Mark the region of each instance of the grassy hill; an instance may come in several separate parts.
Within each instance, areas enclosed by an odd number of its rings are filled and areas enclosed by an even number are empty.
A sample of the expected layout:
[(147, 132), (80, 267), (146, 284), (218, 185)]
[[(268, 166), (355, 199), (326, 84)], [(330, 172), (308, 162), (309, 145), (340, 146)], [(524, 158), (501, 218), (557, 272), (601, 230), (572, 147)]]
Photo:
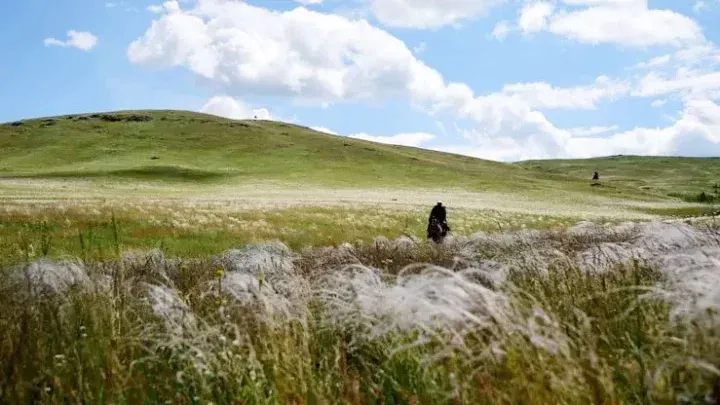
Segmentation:
[[(719, 169), (698, 160), (677, 160), (669, 166), (665, 161), (643, 160), (618, 161), (611, 159), (604, 164), (602, 160), (530, 162), (519, 164), (508, 164), (413, 148), (380, 144), (321, 133), (304, 127), (277, 122), (252, 120), (240, 121), (184, 111), (125, 111), (34, 119), (0, 125), (0, 177), (33, 177), (110, 178), (120, 180), (153, 180), (227, 184), (270, 181), (296, 185), (363, 188), (390, 187), (426, 188), (457, 188), (471, 191), (579, 193), (635, 199), (665, 199), (679, 182), (689, 191), (700, 190)], [(591, 187), (589, 179), (596, 166), (605, 180), (601, 187)], [(675, 171), (671, 178), (666, 174)]]
[(690, 201), (697, 201), (699, 193), (704, 193), (714, 199), (715, 192), (720, 193), (720, 158), (653, 157), (631, 156), (613, 156), (601, 158), (569, 160), (526, 161), (518, 164), (518, 166), (547, 174), (562, 175), (578, 178), (590, 179), (594, 171), (598, 171), (602, 182), (639, 190), (674, 196)]

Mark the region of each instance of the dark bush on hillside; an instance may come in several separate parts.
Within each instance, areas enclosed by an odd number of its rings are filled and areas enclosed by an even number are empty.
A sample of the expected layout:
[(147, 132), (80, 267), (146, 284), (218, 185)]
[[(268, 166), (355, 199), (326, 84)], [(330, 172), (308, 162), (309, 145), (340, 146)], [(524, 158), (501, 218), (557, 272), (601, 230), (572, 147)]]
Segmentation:
[(14, 122), (9, 125), (16, 127), (19, 126), (21, 126), (24, 124), (22, 122)]
[(686, 202), (695, 203), (713, 203), (720, 202), (720, 196), (715, 194), (707, 193), (703, 191), (702, 193), (696, 194), (670, 193), (669, 196), (679, 198)]
[(99, 116), (101, 120), (109, 122), (144, 122), (151, 121), (153, 118), (147, 115), (134, 114), (126, 115), (104, 114)]

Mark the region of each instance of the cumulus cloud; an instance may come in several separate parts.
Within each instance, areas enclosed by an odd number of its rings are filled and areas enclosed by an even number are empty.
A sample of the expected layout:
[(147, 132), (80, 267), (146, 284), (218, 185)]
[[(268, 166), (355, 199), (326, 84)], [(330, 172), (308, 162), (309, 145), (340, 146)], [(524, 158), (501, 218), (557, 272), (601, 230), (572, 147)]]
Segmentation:
[(461, 133), (466, 139), (473, 140), (473, 145), (455, 145), (436, 148), (443, 151), (486, 159), (505, 161), (518, 161), (532, 159), (561, 158), (587, 158), (620, 154), (631, 155), (694, 155), (715, 156), (720, 154), (720, 105), (708, 100), (692, 100), (687, 103), (679, 119), (669, 126), (662, 128), (647, 128), (641, 127), (622, 132), (615, 132), (618, 127), (604, 127), (580, 128), (566, 131), (572, 135), (566, 138), (561, 152), (549, 153), (544, 143), (531, 138), (527, 141), (520, 141), (516, 138), (507, 136), (488, 137), (476, 130), (465, 130)]
[(674, 77), (666, 78), (657, 73), (652, 72), (642, 78), (635, 93), (637, 96), (653, 96), (666, 95), (672, 93), (680, 93), (686, 97), (712, 99), (717, 98), (720, 93), (720, 71), (710, 72), (682, 71), (676, 73)]
[(70, 30), (67, 34), (68, 39), (64, 41), (51, 37), (44, 40), (45, 46), (74, 47), (84, 51), (90, 51), (98, 44), (98, 38), (89, 32)]
[(694, 144), (693, 154), (700, 152), (706, 155), (715, 155), (720, 153), (720, 106), (710, 100), (690, 100), (686, 104), (680, 118), (671, 125), (664, 128), (639, 128), (617, 134), (604, 138), (576, 138), (571, 140), (568, 145), (568, 153), (573, 156), (580, 157), (590, 157), (602, 155), (620, 154), (665, 155), (685, 154), (690, 152), (687, 148), (690, 143)]
[(263, 120), (272, 120), (273, 118), (269, 111), (265, 108), (253, 109), (250, 108), (242, 102), (234, 98), (227, 96), (216, 96), (211, 99), (201, 108), (201, 112), (227, 118), (240, 120), (245, 119), (255, 118)]
[(650, 97), (674, 95), (679, 95), (681, 99), (715, 99), (720, 98), (720, 49), (710, 43), (684, 48), (673, 53), (655, 57), (646, 62), (638, 64), (635, 68), (647, 71), (638, 80), (632, 94), (641, 97)]
[(493, 7), (502, 4), (505, 0), (368, 0), (373, 14), (382, 24), (394, 27), (417, 28), (437, 28), (443, 26), (456, 24), (464, 20), (480, 16)]
[(547, 83), (541, 82), (509, 84), (504, 86), (501, 94), (527, 102), (533, 108), (543, 109), (561, 108), (568, 109), (594, 109), (599, 101), (606, 99), (614, 99), (629, 92), (630, 85), (624, 82), (611, 79), (606, 76), (601, 76), (591, 85), (566, 88), (557, 88)]
[(548, 19), (553, 13), (554, 9), (554, 4), (542, 1), (526, 3), (521, 9), (519, 15), (518, 27), (525, 33), (537, 32), (546, 28)]
[(642, 47), (660, 45), (684, 46), (690, 44), (701, 43), (705, 40), (701, 27), (692, 19), (673, 10), (653, 9), (648, 6), (647, 0), (561, 0), (562, 7), (556, 6), (554, 2), (533, 0), (525, 3), (519, 12), (517, 29), (525, 34), (546, 31), (580, 42), (592, 44), (611, 43), (625, 46)]
[(428, 133), (402, 133), (390, 136), (375, 136), (364, 133), (355, 134), (349, 135), (350, 138), (365, 140), (379, 143), (405, 146), (418, 147), (435, 138), (435, 136)]

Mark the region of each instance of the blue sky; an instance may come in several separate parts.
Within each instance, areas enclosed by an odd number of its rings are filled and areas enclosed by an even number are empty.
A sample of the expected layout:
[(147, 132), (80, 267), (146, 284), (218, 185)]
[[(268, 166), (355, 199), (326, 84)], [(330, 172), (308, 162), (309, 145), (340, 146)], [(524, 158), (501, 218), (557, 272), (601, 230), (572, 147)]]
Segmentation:
[(131, 0), (54, 2), (27, 0), (0, 5), (0, 52), (0, 122), (40, 116), (124, 109), (180, 109), (206, 112), (238, 119), (255, 116), (291, 122), (346, 136), (433, 149), (504, 161), (538, 158), (590, 157), (615, 154), (720, 156), (720, 0), (245, 0), (189, 0), (162, 2)]

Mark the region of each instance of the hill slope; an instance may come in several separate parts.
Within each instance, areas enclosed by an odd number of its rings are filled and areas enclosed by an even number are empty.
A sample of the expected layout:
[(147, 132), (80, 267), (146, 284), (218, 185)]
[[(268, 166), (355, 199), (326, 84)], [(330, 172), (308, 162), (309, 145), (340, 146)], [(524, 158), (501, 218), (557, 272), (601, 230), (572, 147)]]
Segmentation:
[(0, 125), (0, 177), (64, 177), (133, 179), (227, 183), (271, 181), (299, 185), (318, 185), (334, 187), (356, 187), (460, 188), (470, 191), (533, 192), (574, 192), (645, 199), (664, 199), (666, 194), (638, 188), (636, 184), (607, 184), (602, 187), (590, 187), (586, 167), (556, 171), (540, 164), (513, 165), (412, 148), (379, 144), (316, 132), (304, 127), (269, 121), (236, 121), (203, 114), (179, 111), (127, 111), (36, 119)]
[(569, 160), (528, 161), (519, 163), (518, 166), (547, 174), (564, 175), (577, 178), (590, 179), (594, 171), (599, 171), (601, 181), (624, 187), (679, 197), (689, 201), (696, 200), (699, 193), (703, 192), (710, 195), (720, 192), (720, 158), (653, 157), (633, 156), (613, 156), (601, 158)]

